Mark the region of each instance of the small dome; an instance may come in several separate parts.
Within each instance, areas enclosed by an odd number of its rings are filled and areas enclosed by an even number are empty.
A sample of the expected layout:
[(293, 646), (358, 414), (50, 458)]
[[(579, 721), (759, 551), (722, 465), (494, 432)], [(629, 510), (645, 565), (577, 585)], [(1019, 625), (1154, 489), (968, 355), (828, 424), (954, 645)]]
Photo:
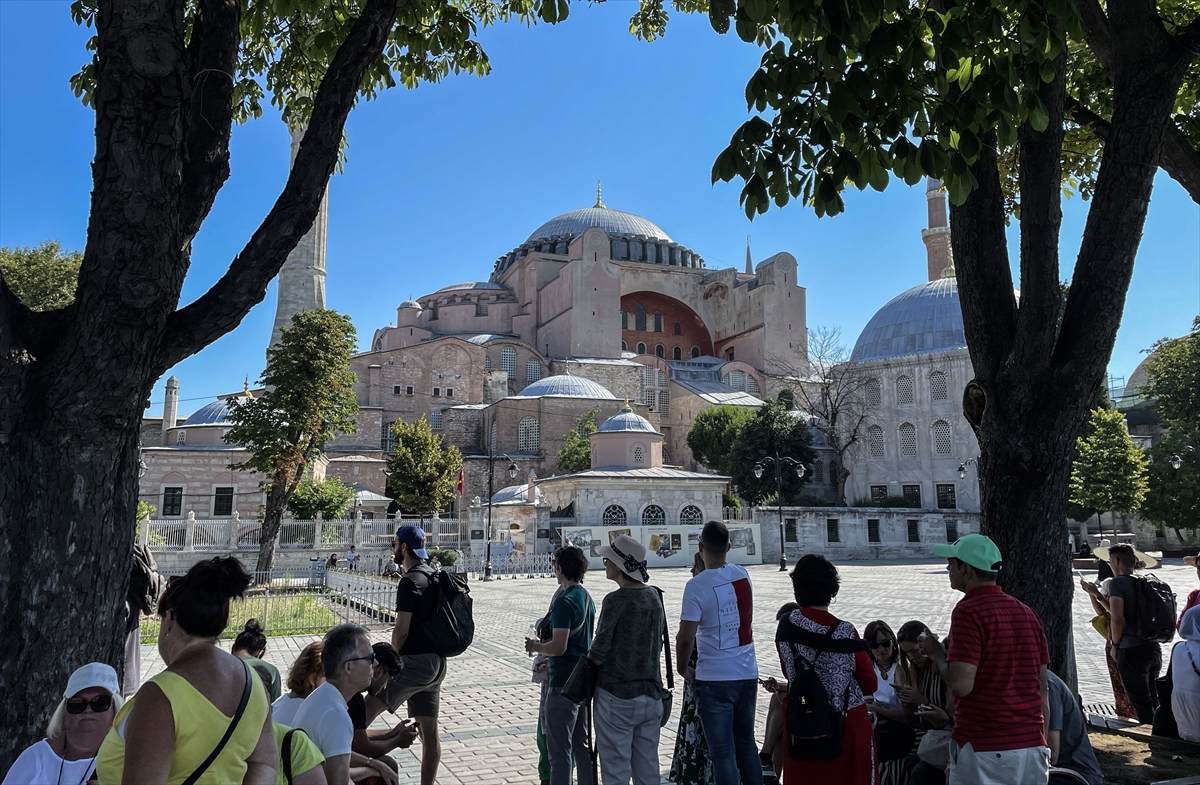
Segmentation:
[(599, 227), (612, 236), (643, 236), (651, 240), (670, 243), (672, 239), (659, 227), (645, 218), (626, 212), (599, 207), (585, 209), (572, 211), (556, 216), (539, 227), (527, 238), (527, 243), (559, 237), (571, 236), (576, 237), (582, 235), (585, 230), (591, 227)]
[(184, 425), (188, 426), (201, 425), (215, 425), (228, 424), (229, 409), (225, 399), (218, 399), (198, 409), (186, 419)]
[(413, 308), (418, 310), (422, 310), (422, 306), (417, 302), (411, 299), (406, 299), (397, 307), (402, 308)]
[(635, 412), (628, 405), (617, 414), (603, 422), (597, 429), (597, 433), (635, 432), (658, 433), (649, 421)]
[(528, 385), (518, 394), (512, 397), (528, 398), (533, 397), (560, 397), (611, 400), (617, 399), (608, 389), (597, 383), (585, 378), (568, 375), (557, 375), (544, 378)]
[(944, 277), (909, 289), (885, 304), (871, 319), (861, 333), (853, 349), (851, 360), (857, 362), (931, 352), (967, 348), (956, 278)]
[[(496, 492), (491, 498), (491, 503), (495, 505), (506, 503), (529, 503), (527, 494), (528, 488), (527, 484), (508, 486)], [(540, 488), (535, 486), (535, 503), (542, 503), (542, 494)]]

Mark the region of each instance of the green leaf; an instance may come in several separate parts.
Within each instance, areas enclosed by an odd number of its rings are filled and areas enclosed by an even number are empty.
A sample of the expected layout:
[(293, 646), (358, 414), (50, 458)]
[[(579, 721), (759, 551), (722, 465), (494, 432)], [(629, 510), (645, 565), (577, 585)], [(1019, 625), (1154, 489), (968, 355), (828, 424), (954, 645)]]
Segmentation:
[(1033, 96), (1034, 105), (1030, 107), (1029, 120), (1030, 124), (1036, 132), (1041, 132), (1045, 131), (1049, 123), (1049, 118), (1047, 109), (1038, 96)]

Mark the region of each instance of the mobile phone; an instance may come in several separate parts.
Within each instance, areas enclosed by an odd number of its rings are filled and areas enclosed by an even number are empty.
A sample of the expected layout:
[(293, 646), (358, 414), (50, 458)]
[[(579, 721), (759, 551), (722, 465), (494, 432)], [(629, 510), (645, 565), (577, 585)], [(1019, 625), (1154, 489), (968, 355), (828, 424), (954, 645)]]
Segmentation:
[(918, 712), (927, 711), (933, 711), (933, 706), (929, 704), (920, 704), (917, 710)]

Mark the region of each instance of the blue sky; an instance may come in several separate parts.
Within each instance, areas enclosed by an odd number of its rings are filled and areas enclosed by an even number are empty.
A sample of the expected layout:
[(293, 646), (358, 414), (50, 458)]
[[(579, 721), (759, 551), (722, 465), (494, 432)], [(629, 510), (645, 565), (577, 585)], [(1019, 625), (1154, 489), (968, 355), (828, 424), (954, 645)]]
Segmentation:
[[(704, 257), (709, 267), (743, 266), (747, 234), (757, 261), (784, 250), (799, 259), (799, 283), (807, 288), (808, 327), (838, 326), (851, 346), (870, 316), (891, 297), (924, 280), (925, 192), (894, 181), (884, 193), (848, 193), (846, 214), (821, 220), (795, 203), (749, 222), (737, 202), (738, 184), (710, 184), (711, 163), (747, 114), (742, 91), (760, 56), (755, 47), (713, 32), (704, 17), (674, 16), (664, 39), (646, 44), (627, 34), (633, 3), (573, 4), (569, 21), (554, 27), (513, 24), (481, 32), (494, 71), (487, 77), (459, 76), (411, 91), (395, 89), (351, 113), (347, 170), (331, 181), (326, 305), (352, 316), (364, 347), (376, 328), (394, 321), (398, 302), (459, 281), (486, 279), (494, 262), (545, 220), (593, 204), (596, 179), (602, 180), (606, 206), (643, 215)], [(55, 238), (69, 248), (83, 248), (94, 141), (92, 114), (69, 92), (68, 79), (85, 60), (86, 31), (71, 23), (67, 0), (5, 0), (0, 3), (0, 246), (29, 245)], [(1159, 173), (1110, 373), (1128, 377), (1154, 339), (1185, 333), (1200, 308), (1200, 210), (1177, 184)], [(288, 137), (276, 114), (234, 130), (231, 176), (195, 244), (183, 300), (193, 300), (219, 277), (264, 216), (287, 176)], [(261, 373), (274, 312), (274, 288), (236, 330), (170, 371), (181, 380), (181, 414)], [(1066, 276), (1078, 247), (1088, 205), (1073, 198), (1066, 201), (1061, 248)], [(161, 414), (162, 383), (153, 393), (151, 415)]]

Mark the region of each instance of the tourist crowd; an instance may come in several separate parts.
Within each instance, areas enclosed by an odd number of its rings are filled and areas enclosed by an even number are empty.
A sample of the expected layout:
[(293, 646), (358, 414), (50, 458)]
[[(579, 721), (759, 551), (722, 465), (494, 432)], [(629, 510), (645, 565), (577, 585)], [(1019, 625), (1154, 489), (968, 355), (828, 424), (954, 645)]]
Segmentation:
[[(659, 783), (660, 730), (672, 715), (674, 676), (682, 678), (681, 705), (670, 779), (680, 785), (750, 785), (824, 782), (848, 785), (1008, 785), (1103, 782), (1078, 699), (1049, 666), (1046, 636), (1036, 614), (997, 586), (1002, 554), (989, 537), (973, 534), (933, 550), (947, 560), (950, 586), (963, 594), (942, 637), (919, 620), (869, 622), (862, 631), (833, 612), (841, 581), (836, 567), (820, 555), (803, 555), (790, 575), (795, 599), (776, 612), (775, 663), (759, 665), (753, 641), (753, 588), (746, 569), (728, 562), (729, 532), (720, 521), (704, 525), (673, 642), (662, 592), (651, 584), (645, 546), (625, 534), (595, 549), (615, 587), (598, 608), (584, 586), (589, 560), (579, 548), (564, 546), (553, 554), (557, 590), (526, 644), (541, 691), (538, 722), (539, 780), (550, 785), (644, 785)], [(71, 673), (42, 740), (25, 750), (4, 778), (3, 784), (90, 783), (396, 785), (399, 771), (391, 752), (420, 740), (421, 785), (434, 785), (441, 759), (438, 717), (447, 664), (443, 639), (435, 628), (439, 590), (420, 527), (402, 526), (392, 543), (400, 577), (391, 641), (372, 644), (364, 627), (341, 623), (302, 650), (285, 677), (263, 658), (268, 642), (257, 620), (246, 622), (228, 653), (216, 644), (229, 623), (230, 603), (248, 588), (251, 577), (235, 558), (208, 559), (168, 582), (156, 605), (161, 622), (157, 648), (166, 667), (124, 701), (112, 666), (92, 662)], [(1161, 701), (1155, 683), (1163, 659), (1136, 582), (1139, 555), (1126, 545), (1105, 552), (1113, 578), (1083, 585), (1097, 611), (1096, 627), (1106, 635), (1114, 682), (1139, 720), (1158, 724), (1168, 712), (1174, 734), (1200, 743), (1200, 591), (1192, 592), (1177, 622), (1181, 640), (1167, 658), (1172, 696)], [(370, 729), (376, 717), (405, 707), (409, 718), (386, 730)], [(765, 736), (755, 739), (757, 701), (768, 701)]]

